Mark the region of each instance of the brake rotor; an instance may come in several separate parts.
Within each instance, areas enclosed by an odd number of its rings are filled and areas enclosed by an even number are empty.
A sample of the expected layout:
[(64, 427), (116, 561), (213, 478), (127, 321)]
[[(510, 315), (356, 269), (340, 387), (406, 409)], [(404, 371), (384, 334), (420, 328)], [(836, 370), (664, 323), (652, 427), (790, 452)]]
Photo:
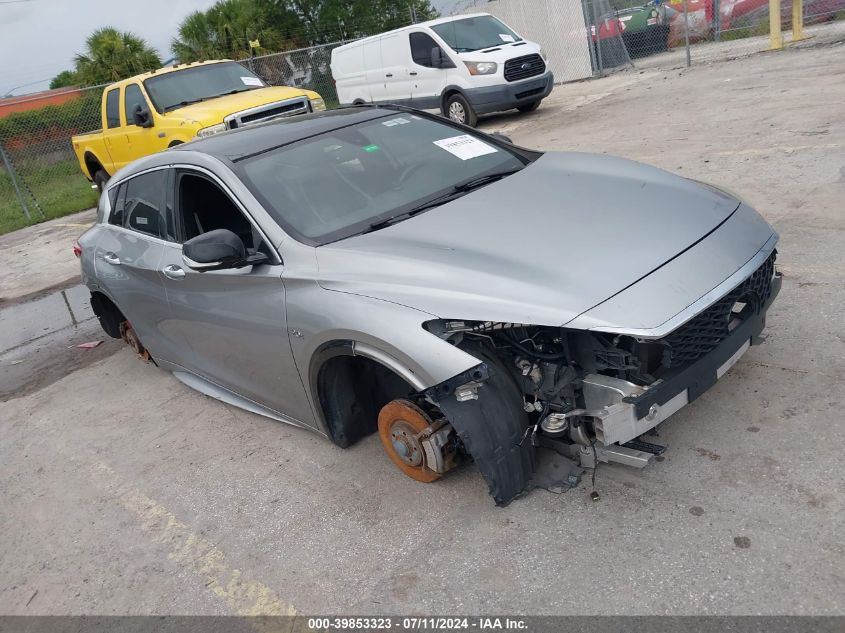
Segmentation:
[(127, 320), (120, 323), (120, 333), (122, 338), (128, 345), (134, 349), (140, 358), (146, 362), (151, 361), (151, 356), (141, 342), (130, 322)]
[(416, 436), (429, 427), (433, 423), (425, 412), (410, 401), (400, 399), (390, 402), (381, 409), (378, 419), (379, 434), (384, 448), (391, 460), (407, 475), (415, 480), (427, 483), (439, 479), (440, 475), (427, 467), (425, 451)]

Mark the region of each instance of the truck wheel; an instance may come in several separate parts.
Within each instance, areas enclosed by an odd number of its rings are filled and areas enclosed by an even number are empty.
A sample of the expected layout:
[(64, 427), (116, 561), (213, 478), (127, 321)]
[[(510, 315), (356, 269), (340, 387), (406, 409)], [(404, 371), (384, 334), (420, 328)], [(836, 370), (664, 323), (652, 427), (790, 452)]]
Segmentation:
[(454, 93), (447, 98), (445, 105), (445, 115), (453, 121), (473, 127), (477, 126), (477, 115), (465, 97), (459, 93)]
[(528, 104), (522, 105), (517, 107), (518, 111), (525, 113), (533, 112), (540, 106), (541, 100), (537, 100)]
[(102, 194), (108, 181), (110, 177), (104, 170), (100, 169), (94, 175), (93, 179), (96, 186), (100, 194)]

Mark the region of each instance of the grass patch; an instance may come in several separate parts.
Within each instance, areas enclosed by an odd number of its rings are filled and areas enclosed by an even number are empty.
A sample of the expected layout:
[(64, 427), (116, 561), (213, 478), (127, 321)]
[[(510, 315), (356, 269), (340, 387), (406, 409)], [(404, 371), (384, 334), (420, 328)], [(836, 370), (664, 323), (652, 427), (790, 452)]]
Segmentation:
[[(78, 164), (74, 161), (65, 161), (47, 166), (30, 168), (22, 165), (18, 182), (24, 181), (31, 192), (32, 196), (23, 191), (31, 216), (31, 221), (27, 219), (17, 199), (12, 181), (7, 173), (0, 171), (0, 235), (43, 221), (68, 215), (95, 206), (98, 198), (96, 190), (91, 189), (91, 185), (79, 170)], [(42, 217), (31, 196), (37, 200), (46, 217)]]

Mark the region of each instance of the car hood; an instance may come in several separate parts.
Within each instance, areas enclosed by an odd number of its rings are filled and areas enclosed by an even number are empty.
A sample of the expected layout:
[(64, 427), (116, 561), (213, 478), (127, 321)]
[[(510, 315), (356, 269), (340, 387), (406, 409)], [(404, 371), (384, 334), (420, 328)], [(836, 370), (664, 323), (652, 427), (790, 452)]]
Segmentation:
[(165, 117), (181, 120), (186, 120), (209, 126), (223, 122), (224, 117), (248, 109), (287, 99), (305, 96), (314, 96), (314, 94), (299, 89), (287, 87), (266, 87), (260, 89), (250, 90), (230, 95), (223, 96), (178, 108), (166, 114)]
[[(736, 211), (741, 202), (728, 194), (652, 167), (619, 158), (579, 153), (548, 153), (518, 173), (416, 217), (375, 232), (350, 238), (317, 248), (320, 284), (327, 289), (358, 294), (402, 304), (444, 318), (560, 326), (646, 277), (712, 233)], [(713, 288), (725, 279), (721, 271), (711, 273), (706, 269), (695, 272), (699, 281), (688, 290), (674, 289), (673, 303), (666, 306), (667, 319), (675, 314), (675, 307), (689, 305), (701, 296), (701, 287)], [(737, 268), (750, 259), (771, 234), (770, 227), (759, 232), (741, 248), (752, 252), (736, 254)]]

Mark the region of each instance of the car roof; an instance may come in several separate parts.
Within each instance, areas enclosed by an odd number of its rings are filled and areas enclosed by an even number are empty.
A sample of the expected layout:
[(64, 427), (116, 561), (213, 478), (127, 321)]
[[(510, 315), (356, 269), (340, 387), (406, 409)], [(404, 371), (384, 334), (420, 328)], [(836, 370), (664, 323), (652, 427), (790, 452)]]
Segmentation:
[(335, 109), (317, 113), (292, 117), (254, 125), (221, 133), (174, 147), (169, 151), (192, 151), (206, 154), (233, 162), (245, 157), (257, 154), (313, 136), (358, 123), (384, 117), (400, 111), (385, 107), (362, 106)]

